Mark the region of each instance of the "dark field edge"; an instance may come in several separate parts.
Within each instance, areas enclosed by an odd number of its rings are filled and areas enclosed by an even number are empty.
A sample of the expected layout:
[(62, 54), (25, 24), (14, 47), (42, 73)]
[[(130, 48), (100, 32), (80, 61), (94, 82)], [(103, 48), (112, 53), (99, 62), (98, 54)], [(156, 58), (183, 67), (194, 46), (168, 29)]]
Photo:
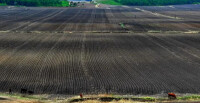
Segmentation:
[[(116, 102), (121, 101), (120, 103), (123, 101), (125, 102), (128, 101), (128, 103), (131, 101), (134, 102), (166, 102), (172, 103), (171, 102), (175, 103), (174, 102), (194, 103), (199, 103), (200, 101), (200, 95), (198, 94), (178, 94), (182, 96), (177, 96), (177, 98), (175, 99), (169, 99), (166, 94), (166, 96), (155, 96), (148, 95), (146, 96), (128, 95), (116, 95), (110, 94), (92, 95), (83, 95), (86, 97), (81, 98), (78, 96), (63, 96), (63, 95), (59, 97), (57, 94), (57, 96), (45, 95), (28, 95), (16, 93), (11, 94), (7, 93), (0, 93), (0, 102), (4, 100), (9, 100), (10, 102), (14, 97), (14, 99), (25, 100), (38, 101), (33, 103), (46, 103), (52, 101), (56, 103), (58, 102), (71, 103), (83, 102), (91, 101), (96, 102), (94, 101), (103, 102)], [(161, 95), (163, 94), (159, 94), (157, 95)], [(11, 97), (12, 99), (10, 99)], [(92, 102), (88, 102), (90, 103)]]
[(176, 99), (163, 98), (159, 97), (160, 98), (150, 97), (111, 97), (113, 96), (107, 97), (101, 97), (87, 98), (83, 98), (69, 99), (68, 102), (71, 103), (81, 102), (91, 100), (103, 102), (112, 102), (112, 101), (116, 102), (120, 101), (124, 101), (124, 103), (127, 101), (138, 102), (171, 102), (169, 103), (174, 102), (185, 102), (189, 103), (191, 102), (195, 103), (193, 102), (199, 103), (200, 101), (200, 96), (198, 95), (194, 95), (190, 96), (187, 96), (179, 97)]

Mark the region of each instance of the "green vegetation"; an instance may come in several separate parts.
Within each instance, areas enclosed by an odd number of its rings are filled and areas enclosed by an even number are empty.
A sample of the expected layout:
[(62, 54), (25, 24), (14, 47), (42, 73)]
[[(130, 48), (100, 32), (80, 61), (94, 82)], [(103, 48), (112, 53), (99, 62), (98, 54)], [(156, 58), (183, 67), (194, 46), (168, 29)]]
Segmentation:
[[(102, 102), (101, 99), (97, 99), (99, 98), (104, 98), (108, 97), (108, 102), (111, 98), (112, 100), (113, 98), (112, 103), (117, 103), (119, 102), (116, 102), (116, 100), (120, 102), (119, 103), (120, 103), (124, 102), (123, 103), (127, 102), (125, 103), (131, 103), (136, 101), (147, 102), (174, 102), (179, 101), (180, 103), (180, 101), (184, 102), (189, 101), (199, 101), (200, 99), (200, 95), (192, 95), (180, 97), (176, 97), (178, 98), (173, 100), (173, 101), (167, 98), (161, 98), (163, 97), (158, 98), (152, 97), (129, 97), (121, 95), (115, 95), (101, 96), (97, 96), (93, 95), (94, 96), (90, 97), (91, 95), (89, 96), (84, 96), (86, 97), (82, 99), (78, 97), (67, 98), (59, 101), (59, 100), (54, 99), (53, 101), (52, 100), (48, 100), (45, 96), (46, 95), (27, 95), (15, 93), (10, 94), (6, 93), (0, 93), (0, 96), (5, 96), (7, 98), (13, 98), (21, 100), (31, 100), (38, 101), (38, 103), (44, 102), (45, 103), (50, 101), (55, 102), (57, 103), (56, 101), (60, 102), (63, 101), (61, 102), (72, 101), (85, 101), (84, 103), (88, 100), (90, 100), (91, 101), (87, 103), (100, 103)], [(106, 100), (107, 99), (102, 100), (105, 102)]]
[(196, 4), (200, 3), (200, 0), (98, 0), (99, 3), (107, 4), (116, 5), (135, 5), (142, 6), (147, 5), (145, 6), (150, 6), (157, 5), (155, 6), (164, 5), (169, 5), (184, 4), (191, 4), (195, 3)]
[(121, 3), (117, 2), (114, 0), (100, 0), (99, 3), (106, 4), (117, 5), (121, 5)]
[(4, 3), (0, 3), (0, 6), (6, 6), (8, 4)]
[(200, 2), (195, 2), (192, 4), (200, 4)]
[(20, 6), (18, 5), (25, 6), (45, 6), (60, 7), (65, 7), (69, 6), (69, 2), (66, 0), (0, 0), (0, 4), (11, 5)]
[(45, 99), (41, 96), (37, 96), (29, 95), (24, 95), (16, 93), (9, 94), (5, 93), (0, 93), (0, 96), (5, 96), (14, 98), (19, 99), (26, 100), (33, 99), (40, 100)]
[(155, 101), (157, 99), (153, 97), (141, 97), (141, 99), (143, 99), (147, 101)]
[(124, 30), (126, 28), (124, 24), (123, 23), (119, 23), (119, 24)]
[(72, 7), (76, 7), (78, 4), (75, 2), (70, 2), (70, 5), (68, 6)]
[(200, 95), (192, 95), (190, 96), (179, 97), (176, 99), (183, 100), (194, 100), (198, 99), (199, 100), (200, 99)]
[(69, 6), (69, 2), (67, 1), (63, 1), (65, 0), (61, 1), (62, 8), (63, 7), (68, 7)]

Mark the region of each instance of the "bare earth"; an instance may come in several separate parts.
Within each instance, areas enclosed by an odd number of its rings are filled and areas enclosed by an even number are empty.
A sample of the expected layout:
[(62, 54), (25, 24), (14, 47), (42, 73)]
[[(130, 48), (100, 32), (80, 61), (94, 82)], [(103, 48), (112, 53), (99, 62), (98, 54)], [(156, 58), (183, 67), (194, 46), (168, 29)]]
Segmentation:
[[(200, 74), (200, 12), (200, 5), (194, 5), (167, 6), (153, 7), (115, 6), (100, 5), (100, 8), (89, 7), (79, 8), (50, 8), (28, 7), (0, 7), (0, 91), (7, 92), (10, 88), (14, 92), (20, 92), (20, 88), (25, 88), (39, 94), (43, 93), (50, 94), (65, 94), (72, 95), (82, 93), (89, 94), (93, 93), (136, 94), (155, 94), (171, 92), (182, 93), (200, 93)], [(125, 28), (121, 27), (120, 23), (124, 23)]]

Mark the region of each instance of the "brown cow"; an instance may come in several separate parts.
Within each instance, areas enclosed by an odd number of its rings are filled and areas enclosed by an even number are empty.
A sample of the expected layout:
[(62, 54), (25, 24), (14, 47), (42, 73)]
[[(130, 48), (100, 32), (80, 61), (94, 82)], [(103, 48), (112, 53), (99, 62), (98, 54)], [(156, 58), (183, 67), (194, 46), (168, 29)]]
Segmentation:
[(176, 95), (173, 93), (168, 93), (168, 98), (171, 99), (176, 99)]

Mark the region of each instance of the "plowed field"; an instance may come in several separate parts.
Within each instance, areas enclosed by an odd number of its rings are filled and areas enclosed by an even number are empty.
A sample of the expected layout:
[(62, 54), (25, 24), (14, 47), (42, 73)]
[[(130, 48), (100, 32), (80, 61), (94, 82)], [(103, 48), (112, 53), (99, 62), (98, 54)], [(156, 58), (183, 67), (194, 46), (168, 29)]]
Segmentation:
[[(200, 32), (200, 9), (200, 5), (186, 5), (176, 6), (154, 7), (108, 6), (103, 5), (99, 8), (50, 8), (6, 7), (0, 7), (0, 91), (5, 92), (11, 89), (15, 92), (20, 92), (21, 88), (25, 88), (36, 93), (70, 94), (89, 93), (105, 93), (128, 94), (154, 94), (166, 92), (191, 93), (200, 93)], [(149, 33), (149, 31), (161, 31), (158, 33)], [(124, 23), (125, 29), (119, 24)]]

